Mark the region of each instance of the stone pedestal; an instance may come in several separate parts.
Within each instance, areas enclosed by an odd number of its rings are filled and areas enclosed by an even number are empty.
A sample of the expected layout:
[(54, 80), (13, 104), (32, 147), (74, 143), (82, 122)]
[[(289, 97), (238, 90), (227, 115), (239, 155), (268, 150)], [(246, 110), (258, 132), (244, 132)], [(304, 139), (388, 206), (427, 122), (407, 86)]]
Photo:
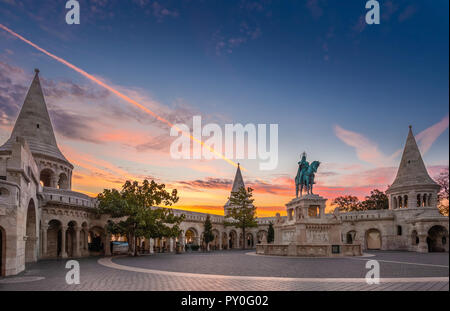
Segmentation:
[(287, 219), (278, 218), (274, 226), (275, 236), (275, 240), (273, 244), (262, 243), (257, 246), (257, 254), (263, 254), (289, 256), (323, 257), (353, 256), (362, 254), (361, 245), (347, 245), (342, 243), (341, 238), (341, 226), (342, 222), (334, 215), (325, 215), (326, 199), (318, 195), (306, 195), (295, 199), (286, 204), (287, 214)]

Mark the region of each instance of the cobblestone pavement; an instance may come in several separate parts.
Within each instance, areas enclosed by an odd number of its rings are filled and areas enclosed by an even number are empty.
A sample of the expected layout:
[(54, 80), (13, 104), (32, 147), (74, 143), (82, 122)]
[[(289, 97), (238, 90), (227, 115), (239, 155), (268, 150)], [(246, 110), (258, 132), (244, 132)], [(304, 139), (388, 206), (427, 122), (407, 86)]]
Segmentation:
[[(294, 258), (251, 255), (246, 251), (218, 251), (213, 253), (160, 254), (135, 258), (129, 257), (101, 258), (87, 258), (79, 259), (81, 270), (81, 285), (66, 285), (65, 276), (68, 271), (65, 267), (67, 260), (48, 260), (29, 265), (27, 271), (15, 277), (0, 278), (0, 290), (171, 290), (228, 291), (232, 290), (267, 291), (334, 290), (338, 291), (359, 290), (367, 291), (376, 290), (399, 291), (408, 290), (449, 290), (449, 258), (448, 253), (423, 254), (404, 252), (371, 252), (374, 256), (367, 257), (335, 258)], [(374, 259), (380, 261), (381, 281), (378, 285), (367, 285), (364, 278), (367, 270), (365, 266), (366, 262)]]

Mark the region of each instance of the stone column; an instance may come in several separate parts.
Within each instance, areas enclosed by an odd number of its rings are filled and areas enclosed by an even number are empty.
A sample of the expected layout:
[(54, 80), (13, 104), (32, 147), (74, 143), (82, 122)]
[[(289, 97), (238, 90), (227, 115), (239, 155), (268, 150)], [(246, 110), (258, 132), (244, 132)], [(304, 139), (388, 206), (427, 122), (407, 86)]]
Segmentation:
[(80, 252), (80, 228), (76, 227), (74, 227), (75, 233), (75, 248), (74, 257), (81, 257)]
[(53, 188), (58, 188), (58, 177), (56, 176), (52, 176), (50, 181), (52, 189)]
[(41, 257), (46, 257), (47, 255), (47, 233), (49, 226), (46, 224), (45, 223), (42, 227), (42, 252)]
[(67, 226), (62, 226), (61, 229), (61, 257), (63, 258), (67, 258), (68, 256), (66, 250), (66, 238)]
[(196, 240), (197, 245), (199, 246), (198, 251), (201, 251), (201, 245), (202, 247), (201, 242), (201, 241), (200, 237), (197, 237)]
[(149, 250), (150, 254), (153, 254), (154, 252), (154, 246), (155, 240), (152, 238), (150, 238), (149, 241)]
[(83, 247), (86, 254), (87, 255), (89, 255), (89, 245), (88, 240), (89, 232), (90, 231), (86, 230), (83, 232), (85, 233), (84, 236), (84, 247)]
[(183, 234), (180, 240), (181, 246), (181, 252), (185, 252), (185, 250), (186, 240), (184, 235)]
[(169, 251), (171, 254), (174, 250), (174, 240), (175, 239), (171, 238), (169, 240)]
[(428, 234), (426, 233), (422, 233), (418, 234), (419, 239), (419, 243), (417, 248), (417, 252), (426, 253), (428, 253), (428, 247), (427, 240)]
[(219, 233), (219, 250), (223, 250), (223, 238), (222, 233)]

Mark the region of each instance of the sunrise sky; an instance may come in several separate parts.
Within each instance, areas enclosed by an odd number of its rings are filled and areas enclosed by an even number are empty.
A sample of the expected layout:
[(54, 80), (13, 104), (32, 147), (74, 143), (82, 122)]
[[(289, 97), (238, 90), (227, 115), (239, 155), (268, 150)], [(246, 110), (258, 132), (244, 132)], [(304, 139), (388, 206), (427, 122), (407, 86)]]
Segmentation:
[[(318, 160), (322, 163), (316, 177), (316, 193), (331, 200), (338, 195), (351, 194), (362, 198), (375, 188), (383, 190), (393, 181), (407, 134), (411, 124), (431, 176), (435, 176), (449, 164), (449, 92), (449, 30), (449, 1), (415, 1), (409, 0), (381, 1), (381, 25), (365, 24), (365, 1), (323, 1), (319, 0), (275, 1), (128, 0), (81, 0), (81, 25), (65, 24), (65, 1), (0, 0), (0, 23), (50, 52), (84, 70), (172, 123), (191, 124), (193, 115), (201, 115), (204, 123), (215, 122), (223, 128), (226, 123), (279, 124), (279, 165), (274, 171), (261, 171), (257, 160), (237, 160), (247, 169), (243, 173), (246, 185), (253, 188), (259, 216), (272, 216), (277, 212), (284, 213), (284, 205), (295, 195), (294, 178), (301, 152), (307, 151), (309, 161)], [(41, 80), (60, 149), (74, 166), (73, 189), (94, 196), (105, 188), (120, 188), (125, 180), (150, 178), (179, 190), (180, 198), (177, 208), (220, 214), (229, 194), (236, 168), (222, 160), (173, 160), (168, 150), (173, 139), (168, 126), (71, 69), (0, 29), (0, 145), (6, 141), (22, 104), (36, 67), (40, 69)]]

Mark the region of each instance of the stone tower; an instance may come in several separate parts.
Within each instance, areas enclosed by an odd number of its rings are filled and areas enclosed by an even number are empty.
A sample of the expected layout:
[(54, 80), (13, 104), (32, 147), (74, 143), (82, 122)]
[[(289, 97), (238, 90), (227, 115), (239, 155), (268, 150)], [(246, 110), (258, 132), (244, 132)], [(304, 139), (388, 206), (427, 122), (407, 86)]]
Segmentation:
[(430, 207), (437, 207), (437, 194), (441, 187), (429, 176), (412, 131), (412, 127), (410, 126), (408, 135), (401, 160), (395, 180), (386, 192), (389, 198), (389, 209), (409, 208)]
[(11, 150), (13, 143), (20, 137), (26, 140), (38, 167), (39, 171), (41, 184), (46, 187), (57, 188), (67, 190), (71, 190), (71, 183), (73, 166), (64, 156), (58, 148), (52, 124), (48, 112), (39, 77), (39, 70), (35, 68), (35, 75), (27, 94), (11, 135), (8, 141), (4, 145), (0, 147), (0, 151), (6, 151)]
[[(233, 183), (231, 193), (236, 192), (243, 187), (245, 188), (245, 186), (240, 168), (240, 167), (239, 163), (238, 166)], [(224, 212), (225, 216), (228, 216), (229, 215), (229, 211), (232, 206), (230, 205), (230, 201), (228, 200), (224, 207)]]

